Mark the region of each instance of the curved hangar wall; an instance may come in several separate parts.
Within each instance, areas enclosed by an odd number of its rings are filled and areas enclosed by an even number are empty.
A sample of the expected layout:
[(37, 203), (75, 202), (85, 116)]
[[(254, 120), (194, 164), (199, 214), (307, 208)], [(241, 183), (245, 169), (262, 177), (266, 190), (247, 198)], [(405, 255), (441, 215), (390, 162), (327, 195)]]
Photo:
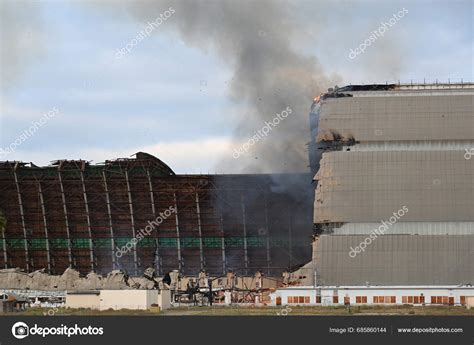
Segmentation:
[[(314, 220), (317, 237), (313, 244), (313, 261), (311, 265), (316, 271), (317, 282), (321, 285), (401, 285), (474, 284), (474, 130), (474, 84), (438, 85), (384, 85), (352, 86), (341, 88), (320, 97), (318, 104), (313, 104), (312, 118), (319, 118), (317, 127), (312, 129), (312, 145), (324, 151), (315, 178), (317, 182), (314, 212)], [(409, 209), (382, 233), (375, 231), (395, 213), (404, 207)], [(310, 151), (310, 157), (318, 156)]]

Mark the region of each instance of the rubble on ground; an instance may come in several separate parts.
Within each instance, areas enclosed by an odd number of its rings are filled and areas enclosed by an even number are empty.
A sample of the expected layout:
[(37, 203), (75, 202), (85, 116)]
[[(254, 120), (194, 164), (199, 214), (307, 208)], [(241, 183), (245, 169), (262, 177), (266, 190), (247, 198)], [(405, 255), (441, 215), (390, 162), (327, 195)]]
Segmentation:
[(86, 277), (81, 277), (79, 272), (72, 268), (67, 268), (62, 275), (50, 275), (46, 273), (44, 269), (28, 273), (24, 272), (18, 268), (11, 268), (9, 269), (0, 269), (0, 289), (37, 290), (64, 291), (107, 289), (153, 289), (154, 283), (148, 279), (143, 277), (129, 277), (124, 271), (118, 270), (111, 271), (105, 277), (94, 272), (90, 272)]

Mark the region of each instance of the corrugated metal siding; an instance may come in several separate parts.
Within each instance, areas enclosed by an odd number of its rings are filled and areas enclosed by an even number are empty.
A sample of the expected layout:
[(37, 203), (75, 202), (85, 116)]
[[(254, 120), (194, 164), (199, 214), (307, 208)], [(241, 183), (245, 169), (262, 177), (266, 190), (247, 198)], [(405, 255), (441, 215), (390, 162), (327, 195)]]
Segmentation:
[[(429, 235), (474, 235), (474, 222), (398, 222), (389, 227), (385, 234), (406, 234)], [(348, 235), (369, 234), (380, 227), (382, 223), (345, 223), (341, 227), (333, 229), (333, 235)]]
[(323, 154), (320, 169), (316, 176), (318, 183), (316, 194), (314, 223), (339, 222), (379, 222), (387, 219), (405, 205), (409, 210), (401, 221), (431, 222), (444, 221), (474, 221), (474, 160), (465, 160), (463, 151), (375, 151), (370, 152), (331, 152)]
[(360, 253), (354, 257), (349, 256), (350, 251), (365, 240), (367, 236), (345, 236), (323, 235), (314, 243), (313, 256), (317, 272), (318, 285), (364, 285), (368, 283), (372, 285), (443, 285), (474, 284), (474, 235), (447, 236), (385, 235), (377, 238)]
[(333, 140), (338, 136), (342, 136), (342, 139), (354, 139), (358, 141), (394, 141), (417, 140), (468, 140), (473, 138), (474, 128), (474, 96), (470, 94), (454, 94), (436, 95), (435, 97), (425, 96), (414, 95), (394, 97), (390, 95), (380, 96), (330, 98), (322, 102), (317, 140)]

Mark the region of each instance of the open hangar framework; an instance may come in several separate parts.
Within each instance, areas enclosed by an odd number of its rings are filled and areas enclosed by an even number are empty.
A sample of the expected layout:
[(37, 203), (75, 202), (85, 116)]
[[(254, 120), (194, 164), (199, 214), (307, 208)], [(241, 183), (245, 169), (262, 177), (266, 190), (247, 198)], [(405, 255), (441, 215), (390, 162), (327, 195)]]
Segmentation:
[[(311, 258), (312, 211), (311, 174), (251, 175), (176, 175), (165, 163), (147, 153), (137, 153), (136, 159), (118, 159), (95, 165), (83, 160), (59, 160), (46, 167), (12, 161), (0, 162), (0, 209), (6, 222), (6, 227), (0, 240), (0, 267), (19, 267), (30, 272), (41, 268), (52, 274), (60, 274), (68, 267), (76, 268), (83, 274), (93, 271), (103, 273), (122, 268), (131, 274), (139, 275), (148, 267), (154, 267), (160, 275), (175, 269), (186, 275), (194, 275), (202, 269), (213, 275), (224, 275), (229, 269), (244, 275), (251, 275), (256, 271), (278, 277), (283, 271), (305, 263)], [(152, 234), (142, 239), (129, 253), (118, 258), (115, 251), (127, 244), (142, 229), (171, 206), (178, 211), (164, 218)]]

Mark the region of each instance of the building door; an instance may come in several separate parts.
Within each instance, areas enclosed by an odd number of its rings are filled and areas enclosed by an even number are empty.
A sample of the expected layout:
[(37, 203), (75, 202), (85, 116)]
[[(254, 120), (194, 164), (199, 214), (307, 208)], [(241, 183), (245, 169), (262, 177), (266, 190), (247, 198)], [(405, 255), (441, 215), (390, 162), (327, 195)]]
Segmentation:
[(281, 305), (282, 301), (281, 297), (279, 296), (277, 297), (276, 298), (276, 305), (279, 306)]
[(349, 305), (350, 303), (350, 297), (346, 296), (344, 298), (344, 305)]
[(449, 305), (454, 305), (454, 297), (449, 297)]

